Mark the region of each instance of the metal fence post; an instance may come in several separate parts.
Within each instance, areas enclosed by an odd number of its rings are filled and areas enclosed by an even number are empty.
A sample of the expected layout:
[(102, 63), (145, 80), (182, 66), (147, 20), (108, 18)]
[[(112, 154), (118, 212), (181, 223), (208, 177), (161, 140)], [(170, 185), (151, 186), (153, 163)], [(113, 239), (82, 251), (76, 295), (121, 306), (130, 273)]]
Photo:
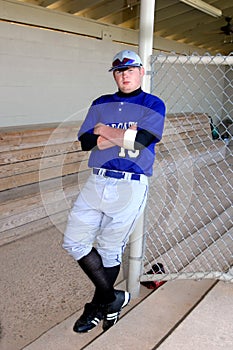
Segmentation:
[[(154, 13), (155, 5), (155, 0), (142, 0), (140, 10), (140, 22), (139, 45), (139, 54), (142, 60), (146, 73), (143, 82), (142, 87), (144, 91), (150, 92), (150, 85), (151, 81), (150, 76), (147, 72), (150, 71), (150, 59), (152, 54), (153, 42)], [(139, 219), (136, 227), (130, 238), (129, 268), (128, 275), (128, 285), (127, 287), (133, 298), (138, 296), (140, 291), (140, 283), (139, 279), (141, 272), (142, 266), (143, 252), (144, 222), (144, 212)]]
[(131, 234), (130, 239), (129, 265), (128, 275), (127, 288), (130, 293), (132, 298), (138, 297), (140, 292), (140, 282), (139, 278), (142, 270), (143, 248), (144, 236), (144, 212), (140, 217), (138, 221), (135, 229), (133, 233)]

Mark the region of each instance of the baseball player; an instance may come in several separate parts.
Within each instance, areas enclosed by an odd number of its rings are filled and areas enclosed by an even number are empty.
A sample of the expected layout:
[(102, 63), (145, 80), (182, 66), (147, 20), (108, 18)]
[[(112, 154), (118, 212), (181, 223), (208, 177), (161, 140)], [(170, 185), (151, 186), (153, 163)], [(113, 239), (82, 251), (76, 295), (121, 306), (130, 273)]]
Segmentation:
[(112, 71), (118, 89), (116, 93), (102, 96), (96, 99), (92, 104), (78, 134), (78, 138), (84, 151), (91, 151), (88, 164), (92, 172), (74, 204), (69, 216), (64, 236), (63, 246), (74, 258), (95, 286), (95, 292), (92, 300), (85, 305), (83, 314), (74, 324), (73, 331), (80, 333), (90, 331), (103, 319), (103, 330), (106, 331), (118, 321), (121, 309), (129, 303), (130, 295), (127, 291), (113, 289), (118, 275), (124, 250), (138, 218), (145, 208), (148, 190), (148, 177), (152, 175), (152, 171), (155, 155), (154, 146), (162, 137), (165, 115), (165, 106), (162, 100), (141, 90), (141, 83), (145, 72), (140, 58), (134, 51), (125, 50), (118, 53), (113, 59), (112, 66), (109, 71)]

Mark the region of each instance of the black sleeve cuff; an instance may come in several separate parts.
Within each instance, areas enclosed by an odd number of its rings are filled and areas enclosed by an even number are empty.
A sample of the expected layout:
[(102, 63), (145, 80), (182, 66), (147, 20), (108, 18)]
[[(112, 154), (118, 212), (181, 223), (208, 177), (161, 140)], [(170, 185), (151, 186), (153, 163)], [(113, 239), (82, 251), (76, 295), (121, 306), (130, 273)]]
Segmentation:
[(79, 137), (79, 139), (81, 143), (81, 147), (83, 151), (90, 151), (92, 149), (97, 146), (97, 140), (99, 136), (100, 135), (91, 134), (87, 132), (83, 134)]
[(134, 146), (135, 150), (140, 150), (144, 148), (149, 146), (152, 142), (157, 141), (155, 140), (159, 141), (160, 140), (155, 137), (157, 136), (155, 136), (149, 132), (143, 129), (141, 131), (140, 129), (137, 133)]

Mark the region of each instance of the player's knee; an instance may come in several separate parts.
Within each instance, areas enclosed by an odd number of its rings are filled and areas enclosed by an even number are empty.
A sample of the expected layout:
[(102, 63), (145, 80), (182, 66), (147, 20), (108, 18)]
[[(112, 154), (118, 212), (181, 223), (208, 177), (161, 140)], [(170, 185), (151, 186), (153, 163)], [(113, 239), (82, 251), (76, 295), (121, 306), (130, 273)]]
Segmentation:
[(65, 235), (64, 237), (62, 246), (68, 253), (70, 255), (76, 260), (80, 260), (83, 257), (89, 254), (92, 248), (92, 246), (90, 245), (81, 244), (71, 239)]
[(101, 256), (104, 267), (112, 267), (121, 264), (122, 260), (122, 253), (111, 252), (107, 252), (100, 249), (97, 249), (99, 253)]

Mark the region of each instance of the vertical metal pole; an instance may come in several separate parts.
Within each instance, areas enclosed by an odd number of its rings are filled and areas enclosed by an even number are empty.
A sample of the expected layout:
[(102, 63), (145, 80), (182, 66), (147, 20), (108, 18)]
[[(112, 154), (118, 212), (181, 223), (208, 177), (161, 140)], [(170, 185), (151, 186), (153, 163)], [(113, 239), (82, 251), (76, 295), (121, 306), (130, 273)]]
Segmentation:
[(142, 86), (143, 90), (150, 93), (151, 89), (151, 76), (149, 72), (151, 71), (151, 56), (153, 52), (153, 39), (154, 27), (155, 5), (155, 0), (142, 0), (140, 10), (140, 21), (139, 44), (139, 55), (141, 58), (145, 69), (145, 73), (146, 73), (144, 77)]
[[(139, 45), (139, 54), (142, 60), (145, 70), (146, 74), (145, 74), (142, 86), (143, 90), (147, 92), (150, 92), (151, 83), (150, 74), (148, 73), (151, 69), (150, 59), (152, 54), (153, 46), (154, 17), (155, 5), (155, 0), (141, 0), (140, 13), (140, 22)], [(138, 297), (140, 292), (140, 284), (139, 277), (141, 273), (142, 269), (143, 254), (144, 248), (144, 214), (142, 214), (137, 223), (137, 225), (134, 231), (130, 237), (129, 264), (128, 279), (128, 283), (127, 288), (131, 294), (132, 298)]]

